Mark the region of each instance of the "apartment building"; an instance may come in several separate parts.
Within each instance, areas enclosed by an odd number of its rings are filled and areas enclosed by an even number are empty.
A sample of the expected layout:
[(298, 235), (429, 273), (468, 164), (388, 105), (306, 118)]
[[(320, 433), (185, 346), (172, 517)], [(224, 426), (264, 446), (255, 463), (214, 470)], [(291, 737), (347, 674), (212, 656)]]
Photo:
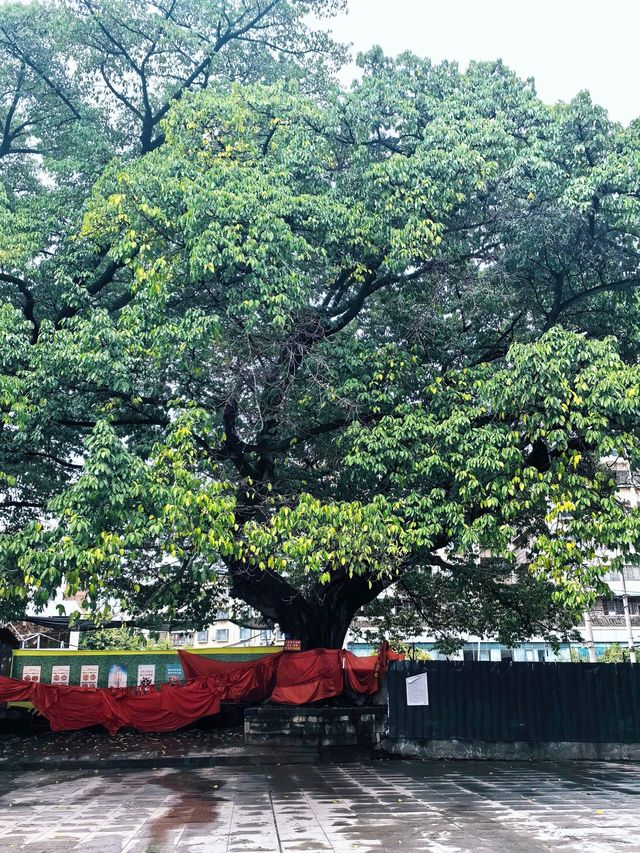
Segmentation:
[(213, 624), (199, 631), (189, 630), (173, 630), (160, 635), (164, 638), (168, 639), (174, 647), (179, 648), (189, 647), (198, 648), (219, 648), (229, 646), (248, 647), (276, 645), (283, 643), (283, 636), (277, 628), (273, 630), (247, 627), (239, 625), (229, 619), (229, 614), (225, 611), (219, 611)]

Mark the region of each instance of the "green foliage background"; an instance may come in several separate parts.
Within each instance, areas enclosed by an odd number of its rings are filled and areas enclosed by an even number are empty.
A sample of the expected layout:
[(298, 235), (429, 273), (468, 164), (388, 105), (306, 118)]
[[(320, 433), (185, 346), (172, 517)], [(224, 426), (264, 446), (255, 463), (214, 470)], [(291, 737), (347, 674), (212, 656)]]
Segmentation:
[(80, 633), (80, 639), (79, 648), (96, 650), (105, 649), (134, 650), (171, 650), (173, 645), (167, 640), (155, 640), (151, 637), (147, 637), (140, 632), (124, 627), (119, 628), (110, 628)]

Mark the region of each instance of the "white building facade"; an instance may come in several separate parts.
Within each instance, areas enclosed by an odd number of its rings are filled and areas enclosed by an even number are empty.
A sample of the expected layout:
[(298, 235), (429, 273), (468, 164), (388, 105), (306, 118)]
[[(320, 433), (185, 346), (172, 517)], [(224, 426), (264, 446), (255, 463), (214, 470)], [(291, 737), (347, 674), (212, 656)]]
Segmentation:
[(177, 630), (164, 633), (160, 636), (169, 640), (174, 647), (179, 648), (191, 647), (196, 648), (253, 647), (277, 645), (282, 644), (284, 638), (277, 627), (273, 630), (241, 626), (230, 620), (227, 612), (220, 611), (215, 622), (211, 625), (199, 631), (187, 630)]

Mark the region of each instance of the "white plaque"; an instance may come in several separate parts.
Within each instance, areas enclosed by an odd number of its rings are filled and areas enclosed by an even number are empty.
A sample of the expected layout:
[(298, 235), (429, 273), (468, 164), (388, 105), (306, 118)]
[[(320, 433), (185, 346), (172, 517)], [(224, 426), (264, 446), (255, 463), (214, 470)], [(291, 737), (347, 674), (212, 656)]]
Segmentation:
[(155, 684), (155, 665), (143, 664), (138, 666), (138, 677), (137, 684), (140, 685), (142, 684), (143, 680), (147, 681), (151, 684)]
[(41, 674), (41, 666), (35, 666), (29, 665), (23, 667), (22, 674), (22, 681), (40, 682)]
[(70, 669), (69, 665), (55, 665), (52, 667), (51, 680), (51, 685), (69, 685)]
[(408, 706), (425, 706), (429, 705), (428, 690), (427, 673), (426, 672), (406, 678), (406, 694)]
[(99, 665), (81, 665), (80, 684), (81, 687), (93, 688), (97, 688), (98, 684)]

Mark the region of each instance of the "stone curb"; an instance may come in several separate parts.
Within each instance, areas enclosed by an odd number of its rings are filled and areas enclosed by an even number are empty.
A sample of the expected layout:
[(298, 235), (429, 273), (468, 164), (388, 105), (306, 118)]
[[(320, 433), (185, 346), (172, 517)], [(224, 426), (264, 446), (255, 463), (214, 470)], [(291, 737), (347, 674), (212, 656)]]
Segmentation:
[(62, 758), (0, 761), (0, 773), (7, 772), (41, 770), (60, 770), (69, 771), (82, 770), (172, 768), (196, 768), (220, 766), (251, 767), (280, 764), (311, 764), (321, 762), (318, 755), (298, 756), (240, 755), (242, 756), (196, 756), (170, 757), (162, 756), (150, 758), (127, 757), (107, 759), (70, 759)]
[(252, 768), (264, 766), (312, 764), (353, 763), (371, 760), (372, 752), (352, 749), (340, 750), (330, 749), (321, 752), (317, 749), (280, 750), (250, 751), (239, 751), (229, 754), (198, 754), (182, 756), (150, 755), (128, 755), (110, 758), (89, 758), (45, 757), (37, 759), (0, 759), (0, 773), (39, 770), (62, 770), (66, 771), (85, 770), (171, 768), (197, 768), (223, 766), (231, 766), (239, 768)]

